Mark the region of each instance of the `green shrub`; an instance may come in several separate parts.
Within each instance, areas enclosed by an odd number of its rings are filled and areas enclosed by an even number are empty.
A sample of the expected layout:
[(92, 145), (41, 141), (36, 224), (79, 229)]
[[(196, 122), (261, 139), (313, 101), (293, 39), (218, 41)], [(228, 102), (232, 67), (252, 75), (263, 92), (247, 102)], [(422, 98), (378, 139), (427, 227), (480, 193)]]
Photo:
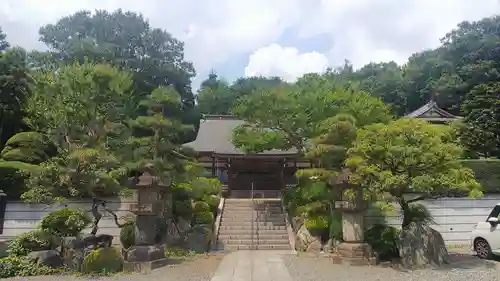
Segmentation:
[(376, 224), (365, 231), (365, 241), (371, 246), (374, 251), (378, 253), (380, 259), (386, 261), (391, 260), (394, 258), (398, 258), (399, 254), (397, 246), (397, 242), (399, 233), (399, 230), (393, 227), (385, 225), (380, 224)]
[(328, 216), (322, 215), (318, 215), (318, 216), (307, 218), (304, 223), (307, 229), (311, 231), (323, 230), (327, 230), (329, 227), (329, 221)]
[(485, 193), (492, 192), (500, 192), (500, 159), (478, 159), (476, 160), (463, 160), (462, 163), (464, 166), (473, 170), (477, 180), (482, 186)]
[(193, 199), (198, 200), (202, 200), (204, 196), (211, 195), (218, 195), (220, 194), (222, 190), (222, 186), (221, 182), (217, 179), (211, 178), (203, 178), (203, 177), (195, 180), (191, 182), (191, 186)]
[(9, 242), (8, 249), (8, 254), (16, 256), (22, 256), (26, 255), (30, 252), (34, 251), (47, 250), (55, 249), (60, 243), (59, 239), (50, 233), (40, 230), (29, 231), (18, 236), (14, 239)]
[(123, 247), (123, 248), (127, 249), (133, 245), (134, 245), (135, 241), (135, 223), (133, 222), (129, 222), (120, 229), (120, 241)]
[(40, 225), (41, 229), (45, 231), (61, 237), (67, 237), (76, 236), (81, 233), (81, 231), (89, 225), (91, 221), (90, 217), (83, 211), (79, 209), (63, 208), (64, 209), (57, 210), (50, 213), (42, 219)]
[(47, 136), (36, 132), (21, 132), (11, 137), (6, 143), (4, 148), (1, 152), (0, 157), (7, 161), (17, 161), (34, 164), (38, 164), (47, 160), (52, 156), (55, 156), (57, 152), (56, 146), (51, 142)]
[(336, 211), (332, 217), (330, 218), (329, 231), (329, 238), (333, 238), (337, 241), (342, 241), (343, 237), (342, 224), (342, 215), (340, 211)]
[(33, 276), (40, 275), (48, 275), (53, 274), (57, 272), (57, 270), (51, 268), (43, 265), (38, 264), (27, 257), (15, 256), (10, 256), (8, 257), (0, 258), (0, 278), (19, 277)]
[(216, 195), (205, 195), (202, 200), (209, 205), (211, 211), (214, 212), (216, 211), (219, 205), (220, 199), (220, 197)]
[(172, 212), (175, 217), (180, 217), (186, 219), (190, 219), (192, 215), (193, 211), (192, 201), (188, 200), (183, 200), (181, 201), (174, 201), (173, 208)]
[(19, 199), (22, 193), (26, 192), (26, 187), (25, 182), (29, 176), (29, 171), (37, 167), (37, 166), (21, 162), (13, 161), (0, 161), (0, 186), (7, 195), (9, 199)]
[(111, 247), (109, 248), (101, 248), (94, 250), (88, 255), (85, 258), (83, 262), (82, 271), (85, 273), (95, 273), (102, 274), (115, 273), (121, 271), (123, 265), (123, 261), (121, 255), (117, 249)]
[(211, 212), (211, 210), (209, 204), (205, 202), (199, 201), (198, 201), (194, 203), (193, 207), (193, 211), (194, 213)]
[(198, 212), (200, 213), (195, 213), (193, 217), (193, 225), (212, 225), (214, 222), (214, 217), (212, 213), (210, 212)]

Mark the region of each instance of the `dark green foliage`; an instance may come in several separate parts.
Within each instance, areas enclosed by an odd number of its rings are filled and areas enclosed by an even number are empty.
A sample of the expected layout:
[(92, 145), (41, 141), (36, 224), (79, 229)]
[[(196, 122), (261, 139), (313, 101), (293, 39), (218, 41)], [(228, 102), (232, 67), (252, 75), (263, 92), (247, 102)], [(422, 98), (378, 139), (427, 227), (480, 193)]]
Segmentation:
[(21, 132), (11, 137), (6, 143), (4, 148), (0, 154), (0, 158), (7, 161), (17, 161), (34, 164), (38, 164), (47, 160), (51, 157), (56, 155), (57, 151), (56, 146), (51, 142), (47, 136), (36, 132)]
[(51, 268), (43, 265), (38, 264), (29, 258), (24, 256), (10, 256), (8, 257), (0, 258), (0, 278), (18, 277), (22, 277), (42, 275), (48, 275), (53, 274), (57, 272), (57, 270)]
[(135, 223), (133, 222), (129, 222), (120, 229), (120, 241), (123, 247), (123, 248), (127, 249), (135, 243)]
[(0, 161), (0, 186), (7, 195), (9, 199), (19, 199), (21, 195), (26, 189), (26, 181), (28, 178), (28, 172), (35, 168), (37, 166), (21, 162), (13, 161)]
[(55, 249), (60, 243), (60, 239), (50, 233), (40, 230), (29, 231), (18, 236), (14, 239), (10, 241), (8, 247), (8, 251), (9, 255), (20, 256), (26, 255), (30, 252), (34, 251), (47, 250)]
[(220, 200), (220, 197), (216, 195), (207, 195), (202, 198), (203, 202), (207, 203), (209, 205), (210, 209), (210, 211), (215, 212), (217, 211)]
[(375, 224), (365, 231), (364, 238), (365, 236), (365, 240), (379, 256), (380, 260), (386, 261), (386, 260), (390, 261), (394, 258), (399, 258), (399, 252), (397, 247), (397, 243), (399, 232), (399, 230), (391, 226), (384, 225), (380, 224)]
[(174, 201), (172, 213), (173, 213), (174, 217), (178, 217), (186, 219), (190, 219), (193, 213), (193, 209), (192, 202), (189, 200), (184, 200), (180, 201)]
[(82, 271), (85, 273), (90, 273), (105, 274), (120, 272), (123, 266), (123, 261), (121, 255), (116, 248), (111, 247), (109, 248), (101, 248), (94, 250), (88, 255), (84, 259)]
[(476, 160), (463, 160), (462, 163), (464, 166), (469, 168), (474, 171), (475, 176), (482, 186), (485, 193), (500, 192), (500, 159), (478, 159)]
[(193, 211), (194, 213), (211, 212), (211, 209), (209, 204), (205, 202), (199, 201), (198, 201), (194, 203), (193, 207)]
[(28, 85), (30, 79), (28, 73), (26, 66), (26, 51), (20, 48), (11, 48), (3, 50), (7, 45), (3, 38), (4, 34), (0, 32), (0, 60), (0, 150), (9, 138), (20, 131), (26, 129), (23, 120), (25, 113), (23, 109), (27, 97), (30, 91)]
[(434, 224), (435, 222), (433, 217), (429, 210), (423, 205), (421, 204), (415, 203), (411, 203), (413, 204), (409, 204), (408, 209), (406, 210), (404, 215), (408, 221), (410, 223), (415, 222), (413, 223), (428, 224)]
[(202, 212), (198, 213), (194, 213), (193, 216), (192, 224), (195, 225), (212, 225), (214, 222), (214, 217), (212, 213), (210, 212)]
[(91, 221), (90, 217), (84, 212), (78, 209), (62, 208), (64, 209), (57, 210), (50, 213), (41, 220), (40, 227), (42, 230), (60, 237), (73, 237), (79, 235), (83, 229), (89, 225)]

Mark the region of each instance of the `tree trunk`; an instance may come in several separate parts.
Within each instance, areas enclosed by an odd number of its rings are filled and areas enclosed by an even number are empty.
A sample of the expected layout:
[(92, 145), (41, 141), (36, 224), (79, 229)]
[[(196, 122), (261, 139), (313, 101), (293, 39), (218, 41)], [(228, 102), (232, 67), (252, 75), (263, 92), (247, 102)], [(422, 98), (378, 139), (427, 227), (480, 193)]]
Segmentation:
[(402, 227), (403, 229), (407, 227), (411, 222), (411, 219), (408, 213), (409, 213), (410, 209), (409, 208), (409, 203), (407, 202), (406, 201), (402, 195), (399, 200), (399, 203), (400, 205), (403, 218), (402, 223)]

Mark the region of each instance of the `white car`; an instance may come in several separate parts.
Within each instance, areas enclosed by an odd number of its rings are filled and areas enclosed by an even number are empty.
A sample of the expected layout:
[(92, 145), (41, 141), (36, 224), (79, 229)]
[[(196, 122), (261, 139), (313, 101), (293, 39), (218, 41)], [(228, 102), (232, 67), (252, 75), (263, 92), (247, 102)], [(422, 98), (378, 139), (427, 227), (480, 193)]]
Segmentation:
[(471, 240), (471, 247), (478, 257), (483, 259), (487, 259), (491, 258), (496, 255), (500, 255), (500, 224), (499, 218), (500, 212), (500, 202), (493, 209), (487, 218), (484, 222), (480, 222), (476, 225), (472, 231)]

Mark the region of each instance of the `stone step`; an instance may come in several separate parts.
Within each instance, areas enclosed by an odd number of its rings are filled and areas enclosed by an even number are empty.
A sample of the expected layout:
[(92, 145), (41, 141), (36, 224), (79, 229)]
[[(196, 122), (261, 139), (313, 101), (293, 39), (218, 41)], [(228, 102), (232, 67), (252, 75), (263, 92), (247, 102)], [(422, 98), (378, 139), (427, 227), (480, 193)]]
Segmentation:
[(227, 250), (231, 251), (240, 250), (289, 250), (291, 249), (290, 245), (225, 245), (221, 245), (219, 249), (217, 250)]
[(236, 221), (245, 221), (252, 222), (250, 221), (259, 222), (284, 222), (285, 220), (284, 216), (283, 215), (281, 216), (231, 216), (222, 216), (221, 221), (233, 222)]
[(220, 227), (221, 226), (251, 226), (258, 227), (277, 226), (286, 226), (285, 221), (281, 220), (283, 221), (270, 221), (266, 222), (258, 221), (260, 222), (244, 221), (221, 221)]
[[(282, 229), (254, 229), (253, 231), (254, 235), (288, 235), (288, 231), (284, 228)], [(248, 229), (220, 229), (219, 234), (219, 236), (224, 235), (251, 235), (252, 231)]]
[[(228, 225), (221, 225), (219, 229), (220, 232), (223, 232), (227, 230), (240, 230), (249, 232), (253, 229), (251, 225)], [(281, 230), (285, 230), (286, 232), (286, 227), (285, 225), (281, 226), (277, 226), (270, 225), (266, 226), (261, 226), (257, 228), (254, 226), (253, 230), (256, 231), (264, 231)]]
[(270, 240), (254, 239), (253, 241), (250, 239), (240, 240), (232, 239), (230, 240), (219, 240), (219, 243), (226, 245), (289, 245), (289, 241), (288, 239), (276, 240)]
[(253, 236), (249, 233), (235, 234), (219, 234), (218, 237), (219, 240), (245, 240), (252, 239), (271, 240), (280, 240), (280, 239), (289, 241), (288, 240), (289, 238), (287, 234), (265, 234), (255, 232)]

